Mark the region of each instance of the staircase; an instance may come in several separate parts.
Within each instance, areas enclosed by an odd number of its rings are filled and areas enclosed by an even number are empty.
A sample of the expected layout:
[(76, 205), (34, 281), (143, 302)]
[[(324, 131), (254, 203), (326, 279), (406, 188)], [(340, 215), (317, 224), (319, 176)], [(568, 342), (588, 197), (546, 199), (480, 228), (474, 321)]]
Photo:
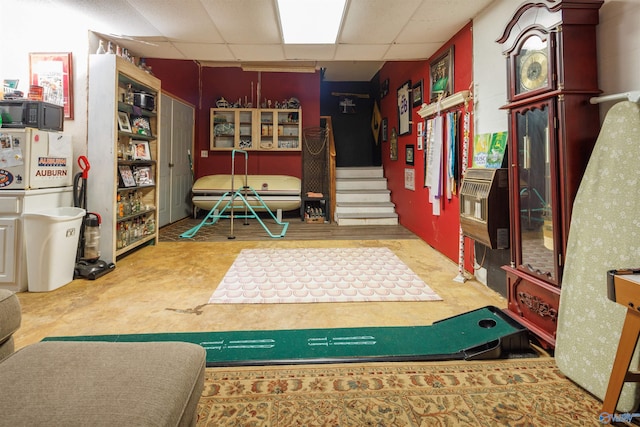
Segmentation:
[(339, 226), (368, 225), (398, 225), (398, 216), (395, 210), (395, 205), (390, 200), (390, 191), (387, 187), (387, 181), (384, 177), (382, 167), (338, 167), (336, 171), (336, 205), (334, 218)]

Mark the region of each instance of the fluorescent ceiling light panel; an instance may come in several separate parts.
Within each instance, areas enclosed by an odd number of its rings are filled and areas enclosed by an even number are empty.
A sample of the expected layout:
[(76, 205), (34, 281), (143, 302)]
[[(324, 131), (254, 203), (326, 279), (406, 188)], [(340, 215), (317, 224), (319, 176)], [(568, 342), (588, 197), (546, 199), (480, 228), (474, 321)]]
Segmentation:
[(278, 0), (278, 7), (283, 37), (285, 44), (332, 44), (336, 42), (344, 11), (346, 0)]

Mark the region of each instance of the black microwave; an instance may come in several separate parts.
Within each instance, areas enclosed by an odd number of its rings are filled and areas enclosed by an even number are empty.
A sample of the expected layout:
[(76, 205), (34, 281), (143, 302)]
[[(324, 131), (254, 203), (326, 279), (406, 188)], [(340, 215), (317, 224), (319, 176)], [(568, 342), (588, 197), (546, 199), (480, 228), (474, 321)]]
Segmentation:
[(50, 103), (25, 99), (14, 99), (12, 100), (0, 100), (0, 112), (3, 128), (22, 128), (29, 127), (44, 130), (63, 131), (64, 117), (64, 107), (62, 106)]

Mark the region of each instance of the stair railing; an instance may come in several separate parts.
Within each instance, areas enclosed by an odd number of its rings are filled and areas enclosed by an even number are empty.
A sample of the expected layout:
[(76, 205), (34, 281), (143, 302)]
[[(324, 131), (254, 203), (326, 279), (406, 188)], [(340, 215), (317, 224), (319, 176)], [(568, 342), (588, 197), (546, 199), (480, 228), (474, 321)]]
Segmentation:
[(321, 121), (323, 121), (328, 135), (329, 148), (328, 150), (328, 163), (329, 167), (328, 169), (329, 175), (328, 179), (330, 196), (329, 217), (332, 221), (334, 220), (333, 216), (336, 208), (336, 184), (335, 180), (336, 172), (336, 151), (331, 116), (321, 116)]

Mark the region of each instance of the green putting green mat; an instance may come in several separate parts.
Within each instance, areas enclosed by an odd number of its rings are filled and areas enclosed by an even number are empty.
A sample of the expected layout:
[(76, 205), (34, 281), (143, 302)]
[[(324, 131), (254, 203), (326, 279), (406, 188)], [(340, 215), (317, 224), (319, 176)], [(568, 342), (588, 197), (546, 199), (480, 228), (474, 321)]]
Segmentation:
[(176, 341), (197, 343), (207, 350), (207, 366), (258, 365), (283, 364), (385, 361), (476, 359), (487, 359), (503, 357), (507, 354), (529, 352), (528, 331), (497, 308), (488, 306), (436, 322), (429, 326), (401, 327), (373, 327), (318, 329), (212, 332), (134, 334), (90, 336), (48, 337), (46, 341), (98, 341), (121, 342)]

